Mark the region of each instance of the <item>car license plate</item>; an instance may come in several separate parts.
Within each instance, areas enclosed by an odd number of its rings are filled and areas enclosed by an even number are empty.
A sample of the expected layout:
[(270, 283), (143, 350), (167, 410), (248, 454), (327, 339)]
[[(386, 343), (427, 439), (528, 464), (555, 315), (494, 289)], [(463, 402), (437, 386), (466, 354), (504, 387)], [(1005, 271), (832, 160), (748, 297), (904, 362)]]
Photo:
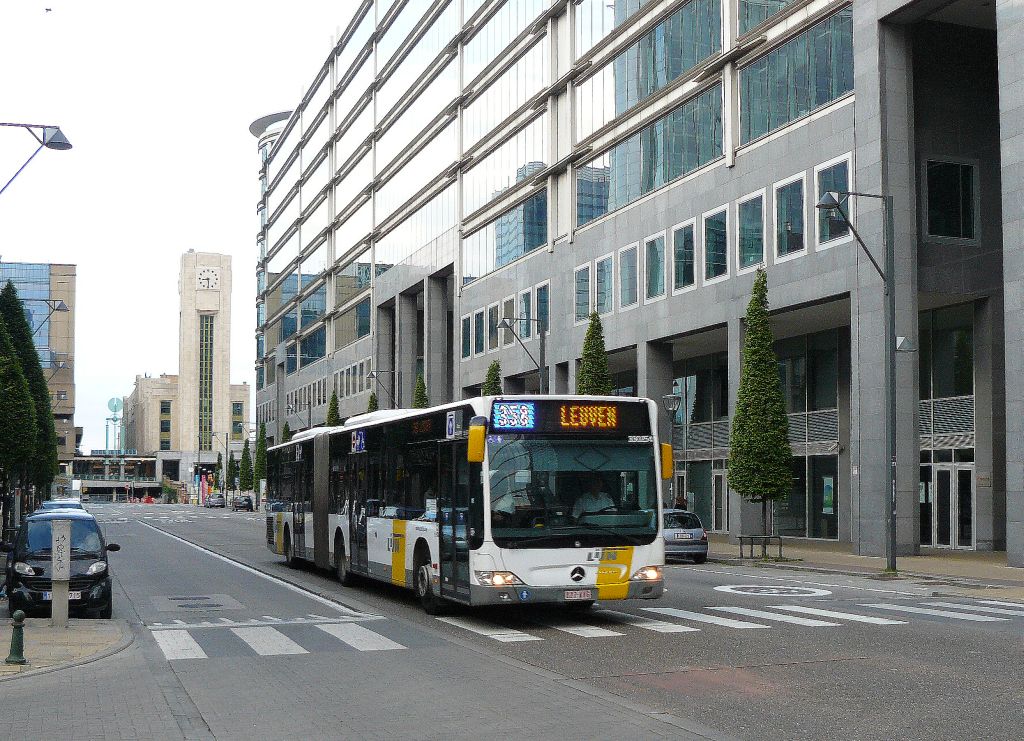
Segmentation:
[[(69, 591), (68, 596), (69, 600), (81, 600), (81, 591)], [(46, 590), (43, 594), (43, 601), (52, 601), (52, 592)]]
[(582, 590), (565, 590), (565, 600), (570, 601), (589, 600), (593, 599), (592, 590), (588, 589)]
[(692, 539), (692, 534), (687, 532), (677, 532), (675, 535), (675, 539)]

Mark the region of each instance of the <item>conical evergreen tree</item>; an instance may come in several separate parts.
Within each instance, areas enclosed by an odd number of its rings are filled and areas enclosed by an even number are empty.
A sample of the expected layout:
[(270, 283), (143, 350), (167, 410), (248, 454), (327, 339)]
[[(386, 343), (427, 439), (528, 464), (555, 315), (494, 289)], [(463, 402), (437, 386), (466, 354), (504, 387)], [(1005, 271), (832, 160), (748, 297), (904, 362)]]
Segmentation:
[(379, 407), (378, 400), (377, 396), (375, 392), (371, 392), (368, 402), (367, 409), (367, 413), (374, 412), (378, 411)]
[(428, 397), (424, 379), (422, 374), (418, 374), (416, 380), (412, 408), (425, 408), (429, 407), (429, 399)]
[(225, 483), (225, 489), (233, 489), (235, 480), (238, 475), (238, 464), (234, 456), (234, 451), (229, 451), (227, 470), (227, 479)]
[(28, 473), (39, 494), (48, 490), (57, 471), (58, 461), (57, 441), (49, 390), (33, 340), (31, 327), (26, 316), (25, 309), (12, 282), (8, 281), (0, 293), (0, 315), (3, 319), (12, 345), (29, 388), (36, 417), (36, 430)]
[(503, 392), (501, 376), (501, 367), (499, 361), (493, 361), (488, 368), (484, 383), (481, 388), (481, 395), (486, 396), (501, 395)]
[(17, 482), (25, 473), (30, 463), (37, 434), (35, 409), (28, 385), (2, 317), (0, 317), (0, 492), (3, 496), (3, 521), (5, 528), (18, 524), (11, 521), (14, 489)]
[(255, 455), (253, 463), (253, 486), (254, 490), (258, 490), (262, 481), (266, 479), (266, 462), (267, 452), (266, 429), (265, 423), (261, 422), (258, 429)]
[(292, 432), (288, 423), (289, 422), (285, 422), (282, 431), (282, 442), (288, 442), (292, 437)]
[(243, 450), (241, 456), (239, 475), (240, 483), (240, 487), (242, 491), (251, 491), (253, 488), (253, 465), (251, 456), (249, 439), (247, 438), (244, 443)]
[(325, 425), (329, 427), (339, 426), (342, 424), (338, 408), (338, 399), (336, 391), (332, 393), (325, 422)]
[(743, 346), (741, 372), (735, 412), (732, 422), (728, 467), (729, 486), (749, 501), (762, 503), (763, 528), (767, 531), (768, 503), (787, 497), (793, 489), (792, 454), (788, 439), (788, 421), (779, 375), (778, 359), (773, 346), (774, 340), (768, 316), (767, 277), (764, 269), (758, 269), (745, 319), (746, 332)]
[(608, 368), (608, 362), (603, 333), (603, 327), (598, 314), (594, 311), (590, 316), (589, 323), (584, 342), (577, 378), (577, 393), (583, 395), (609, 395), (613, 393), (614, 387)]
[(214, 482), (217, 489), (222, 489), (223, 469), (223, 459), (222, 455), (219, 451), (217, 455), (216, 467), (214, 473)]

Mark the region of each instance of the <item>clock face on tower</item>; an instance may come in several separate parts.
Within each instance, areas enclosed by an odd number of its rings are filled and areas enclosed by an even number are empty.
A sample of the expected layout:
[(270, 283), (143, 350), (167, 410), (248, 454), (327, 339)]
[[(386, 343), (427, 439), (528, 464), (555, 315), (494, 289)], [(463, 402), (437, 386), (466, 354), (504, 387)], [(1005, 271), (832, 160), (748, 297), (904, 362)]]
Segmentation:
[(197, 272), (197, 287), (200, 289), (215, 289), (219, 288), (220, 280), (219, 272), (216, 268), (204, 267)]

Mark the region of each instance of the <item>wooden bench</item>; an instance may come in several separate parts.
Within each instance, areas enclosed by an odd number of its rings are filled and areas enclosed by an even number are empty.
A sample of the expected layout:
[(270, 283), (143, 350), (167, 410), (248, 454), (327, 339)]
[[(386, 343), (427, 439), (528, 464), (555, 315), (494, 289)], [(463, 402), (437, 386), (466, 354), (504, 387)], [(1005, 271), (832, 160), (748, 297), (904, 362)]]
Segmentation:
[(744, 558), (744, 543), (749, 544), (749, 558), (754, 558), (754, 547), (755, 543), (760, 543), (762, 552), (761, 557), (768, 558), (768, 547), (773, 542), (777, 543), (778, 549), (778, 558), (782, 559), (782, 537), (778, 535), (738, 535), (739, 547), (739, 554), (740, 558)]

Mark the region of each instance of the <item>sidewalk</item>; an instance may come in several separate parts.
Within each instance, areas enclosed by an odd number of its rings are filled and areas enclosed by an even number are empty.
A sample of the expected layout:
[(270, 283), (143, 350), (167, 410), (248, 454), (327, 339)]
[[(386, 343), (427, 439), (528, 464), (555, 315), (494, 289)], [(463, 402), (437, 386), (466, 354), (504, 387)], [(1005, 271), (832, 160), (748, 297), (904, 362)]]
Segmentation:
[[(70, 619), (68, 629), (59, 629), (51, 627), (49, 618), (29, 618), (25, 620), (24, 637), (24, 656), (28, 663), (24, 665), (0, 664), (0, 681), (26, 675), (56, 670), (76, 665), (112, 654), (128, 646), (132, 640), (132, 633), (124, 620), (100, 620)], [(10, 618), (5, 617), (0, 620), (0, 661), (9, 654), (12, 629)]]

